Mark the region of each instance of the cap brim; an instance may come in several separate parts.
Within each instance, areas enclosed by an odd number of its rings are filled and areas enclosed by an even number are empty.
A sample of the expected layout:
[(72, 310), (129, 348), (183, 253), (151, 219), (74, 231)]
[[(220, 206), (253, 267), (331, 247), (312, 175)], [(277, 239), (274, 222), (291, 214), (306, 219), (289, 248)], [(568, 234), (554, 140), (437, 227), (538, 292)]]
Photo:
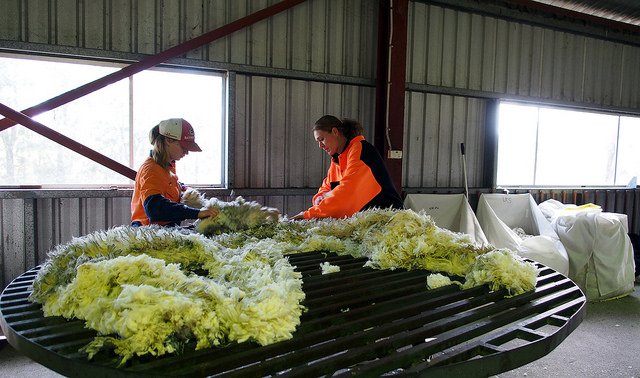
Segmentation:
[(180, 141), (179, 141), (182, 146), (189, 151), (196, 152), (200, 152), (202, 151), (198, 144), (194, 142)]

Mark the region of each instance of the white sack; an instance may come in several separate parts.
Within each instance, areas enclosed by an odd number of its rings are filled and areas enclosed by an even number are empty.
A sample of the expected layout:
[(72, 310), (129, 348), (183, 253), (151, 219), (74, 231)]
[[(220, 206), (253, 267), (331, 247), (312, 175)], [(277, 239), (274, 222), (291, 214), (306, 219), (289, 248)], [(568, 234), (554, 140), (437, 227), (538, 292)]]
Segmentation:
[[(557, 232), (569, 255), (569, 277), (579, 285), (589, 301), (594, 301), (610, 299), (626, 295), (634, 290), (635, 270), (633, 247), (628, 235), (627, 214), (621, 214), (602, 212), (594, 208), (587, 208), (579, 209), (568, 205), (551, 213), (551, 224)], [(556, 203), (546, 204), (545, 200), (545, 207), (549, 209), (553, 206), (558, 207)]]
[[(484, 194), (480, 196), (477, 212), (477, 217), (481, 227), (490, 243), (497, 248), (507, 248), (517, 252), (521, 256), (537, 261), (565, 275), (569, 274), (569, 256), (559, 237), (541, 211), (530, 194)], [(527, 236), (525, 237), (518, 235), (513, 229), (521, 228)]]
[(405, 199), (404, 204), (405, 208), (417, 211), (424, 210), (426, 214), (430, 215), (437, 226), (445, 229), (470, 235), (475, 242), (481, 244), (488, 244), (487, 239), (475, 215), (464, 194), (408, 194)]

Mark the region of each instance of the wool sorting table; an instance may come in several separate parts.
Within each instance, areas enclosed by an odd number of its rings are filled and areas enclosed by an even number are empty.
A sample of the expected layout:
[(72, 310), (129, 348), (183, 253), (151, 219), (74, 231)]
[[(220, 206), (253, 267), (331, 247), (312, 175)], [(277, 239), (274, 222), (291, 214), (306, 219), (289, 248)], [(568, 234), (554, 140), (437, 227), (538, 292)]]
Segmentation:
[[(116, 377), (147, 376), (221, 376), (228, 377), (267, 376), (352, 376), (409, 375), (484, 377), (516, 368), (548, 354), (570, 334), (585, 317), (586, 297), (574, 282), (554, 270), (539, 264), (540, 274), (534, 291), (508, 298), (506, 290), (492, 291), (485, 285), (462, 291), (457, 285), (426, 290), (427, 271), (379, 270), (363, 267), (365, 260), (331, 253), (309, 252), (289, 256), (290, 262), (303, 276), (304, 304), (307, 308), (292, 339), (265, 346), (247, 342), (220, 348), (196, 350), (186, 348), (181, 354), (156, 357), (135, 357), (119, 368), (117, 356), (109, 351), (99, 353), (90, 361), (77, 350), (94, 338), (96, 331), (85, 328), (82, 320), (67, 320), (61, 317), (44, 317), (40, 304), (28, 302), (30, 287), (40, 267), (36, 267), (24, 273), (7, 286), (0, 297), (1, 327), (9, 342), (14, 348), (39, 363), (66, 376)], [(341, 267), (340, 272), (322, 275), (318, 265), (325, 261)]]

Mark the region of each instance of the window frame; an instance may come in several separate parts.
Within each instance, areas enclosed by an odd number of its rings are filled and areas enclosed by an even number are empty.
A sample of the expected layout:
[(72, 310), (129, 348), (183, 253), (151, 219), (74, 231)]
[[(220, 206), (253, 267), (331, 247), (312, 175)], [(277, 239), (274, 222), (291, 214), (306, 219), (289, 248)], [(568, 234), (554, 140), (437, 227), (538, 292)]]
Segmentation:
[[(615, 184), (617, 177), (619, 166), (620, 130), (622, 117), (635, 118), (640, 122), (640, 114), (632, 113), (619, 110), (608, 110), (600, 108), (590, 108), (566, 105), (561, 105), (528, 101), (524, 101), (513, 99), (501, 99), (496, 101), (495, 133), (495, 169), (493, 185), (496, 189), (513, 190), (544, 189), (597, 189), (610, 188), (614, 189), (627, 188), (634, 188), (637, 186), (630, 186), (631, 182), (628, 184)], [(615, 154), (614, 158), (615, 170), (613, 177), (613, 184), (535, 184), (535, 178), (537, 166), (533, 169), (533, 184), (504, 184), (498, 183), (500, 166), (500, 124), (501, 120), (500, 107), (503, 103), (504, 104), (536, 108), (537, 112), (535, 154), (533, 158), (537, 164), (539, 149), (538, 142), (540, 127), (540, 109), (543, 108), (554, 110), (579, 112), (584, 113), (593, 113), (597, 115), (605, 115), (617, 117), (617, 130)]]
[[(185, 58), (183, 64), (160, 64), (140, 72), (149, 71), (161, 71), (184, 74), (211, 74), (222, 78), (220, 113), (221, 121), (220, 140), (220, 173), (219, 177), (220, 183), (200, 184), (191, 184), (190, 186), (203, 189), (216, 189), (227, 188), (229, 183), (228, 175), (229, 171), (229, 130), (228, 126), (229, 102), (229, 90), (230, 72), (227, 70), (197, 65), (208, 62), (191, 62)], [(0, 51), (0, 58), (10, 58), (80, 64), (115, 68), (115, 72), (135, 62), (127, 59), (117, 59), (102, 57), (93, 57), (55, 54), (40, 52), (12, 52)], [(0, 189), (68, 189), (72, 190), (85, 189), (132, 189), (134, 183), (130, 178), (128, 184), (111, 184), (107, 183), (91, 184), (42, 184), (12, 185), (0, 184)], [(128, 80), (128, 123), (129, 145), (127, 149), (128, 161), (119, 163), (134, 170), (138, 169), (134, 164), (135, 158), (132, 136), (135, 129), (132, 113), (132, 77), (126, 77), (117, 82)], [(91, 161), (124, 177), (124, 175), (104, 165), (97, 160), (86, 157)], [(54, 143), (63, 148), (77, 154), (78, 152), (55, 141), (48, 138), (50, 142)], [(31, 117), (34, 118), (42, 114), (53, 111), (58, 107)], [(17, 122), (13, 127), (26, 127)], [(21, 112), (23, 109), (12, 108)], [(30, 107), (38, 104), (29, 104)], [(102, 154), (99, 150), (95, 151)]]

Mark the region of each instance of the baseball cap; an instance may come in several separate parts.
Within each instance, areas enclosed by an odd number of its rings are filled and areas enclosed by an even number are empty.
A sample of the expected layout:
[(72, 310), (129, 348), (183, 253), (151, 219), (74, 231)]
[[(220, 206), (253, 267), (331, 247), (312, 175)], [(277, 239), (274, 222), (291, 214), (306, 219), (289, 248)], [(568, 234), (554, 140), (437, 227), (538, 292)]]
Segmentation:
[(186, 150), (198, 152), (202, 150), (195, 141), (195, 134), (192, 126), (185, 120), (181, 118), (177, 118), (175, 119), (170, 119), (164, 120), (159, 123), (159, 133), (164, 136), (177, 140)]

